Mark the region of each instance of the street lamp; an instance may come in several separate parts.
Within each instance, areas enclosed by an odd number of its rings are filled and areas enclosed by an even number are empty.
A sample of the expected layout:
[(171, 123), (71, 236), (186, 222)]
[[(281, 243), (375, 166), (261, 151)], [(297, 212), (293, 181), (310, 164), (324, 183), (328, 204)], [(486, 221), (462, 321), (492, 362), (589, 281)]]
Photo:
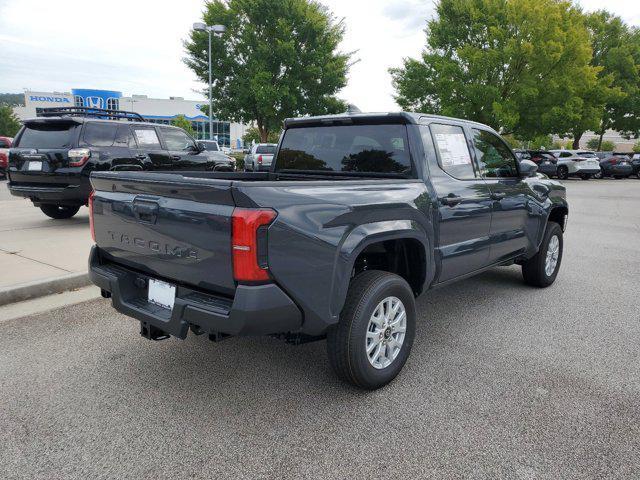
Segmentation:
[(212, 34), (217, 35), (221, 35), (226, 31), (226, 27), (223, 25), (217, 25), (209, 26), (204, 23), (193, 23), (193, 31), (208, 32), (208, 56), (209, 78), (209, 132), (210, 136), (209, 139), (213, 140), (212, 106), (212, 66), (211, 43)]

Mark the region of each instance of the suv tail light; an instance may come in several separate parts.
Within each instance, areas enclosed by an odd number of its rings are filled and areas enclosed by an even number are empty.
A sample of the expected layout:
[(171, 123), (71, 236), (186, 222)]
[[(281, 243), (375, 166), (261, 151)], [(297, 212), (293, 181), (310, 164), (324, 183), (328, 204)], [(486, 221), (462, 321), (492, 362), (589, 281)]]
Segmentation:
[(88, 201), (89, 213), (90, 229), (91, 237), (94, 243), (95, 243), (96, 239), (95, 237), (94, 218), (94, 210), (93, 206), (95, 194), (95, 190), (92, 190), (89, 196)]
[(76, 149), (72, 149), (68, 151), (69, 163), (69, 167), (80, 167), (84, 165), (88, 160), (91, 156), (91, 151), (87, 148), (78, 148)]
[(618, 161), (616, 158), (611, 158), (610, 161), (611, 165), (616, 165)]
[(8, 157), (6, 153), (2, 152), (0, 152), (0, 168), (4, 168), (7, 169), (8, 167)]
[(257, 159), (258, 163), (258, 164), (262, 164), (263, 162), (263, 156), (261, 155), (259, 155)]
[(232, 252), (234, 279), (238, 281), (259, 282), (269, 280), (268, 267), (266, 253), (266, 227), (273, 222), (277, 215), (275, 211), (270, 209), (255, 209), (235, 208), (232, 215)]

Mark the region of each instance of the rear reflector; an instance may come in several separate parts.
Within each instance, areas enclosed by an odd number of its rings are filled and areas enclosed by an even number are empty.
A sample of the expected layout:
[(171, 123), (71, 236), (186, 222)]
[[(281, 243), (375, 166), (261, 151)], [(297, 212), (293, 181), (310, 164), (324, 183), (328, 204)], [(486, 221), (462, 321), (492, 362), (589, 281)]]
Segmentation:
[(68, 154), (69, 160), (69, 167), (80, 167), (84, 165), (88, 160), (91, 156), (91, 151), (87, 148), (78, 148), (69, 150)]
[(89, 196), (88, 201), (89, 213), (90, 229), (91, 237), (94, 243), (95, 243), (96, 239), (95, 237), (94, 220), (94, 211), (93, 206), (95, 194), (95, 190), (92, 190)]
[(266, 245), (264, 241), (266, 233), (266, 228), (276, 217), (276, 211), (269, 209), (253, 209), (235, 208), (232, 215), (232, 251), (234, 280), (239, 281), (257, 282), (269, 280), (268, 267), (266, 260)]

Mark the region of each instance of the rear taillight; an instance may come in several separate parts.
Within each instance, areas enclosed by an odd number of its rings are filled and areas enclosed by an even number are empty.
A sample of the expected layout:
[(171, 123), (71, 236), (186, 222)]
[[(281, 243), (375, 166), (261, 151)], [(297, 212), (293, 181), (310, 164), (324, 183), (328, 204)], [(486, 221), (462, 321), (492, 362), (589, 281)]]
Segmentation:
[(276, 212), (270, 209), (253, 209), (235, 208), (232, 215), (232, 251), (234, 279), (237, 281), (258, 282), (269, 280), (266, 246), (267, 227), (276, 217)]
[(616, 165), (618, 161), (617, 159), (613, 158), (611, 158), (610, 161), (611, 165)]
[(94, 210), (93, 206), (95, 194), (95, 190), (92, 190), (90, 194), (88, 199), (89, 215), (90, 229), (91, 237), (94, 243), (95, 243), (96, 239), (95, 237), (94, 220)]
[(262, 155), (259, 155), (257, 159), (258, 163), (258, 164), (262, 164), (263, 163), (263, 159)]
[(0, 167), (5, 168), (5, 169), (8, 168), (8, 157), (6, 153), (2, 152), (0, 152)]
[(80, 167), (84, 165), (88, 160), (91, 156), (91, 152), (90, 149), (84, 148), (79, 148), (75, 149), (68, 150), (69, 164), (70, 167)]

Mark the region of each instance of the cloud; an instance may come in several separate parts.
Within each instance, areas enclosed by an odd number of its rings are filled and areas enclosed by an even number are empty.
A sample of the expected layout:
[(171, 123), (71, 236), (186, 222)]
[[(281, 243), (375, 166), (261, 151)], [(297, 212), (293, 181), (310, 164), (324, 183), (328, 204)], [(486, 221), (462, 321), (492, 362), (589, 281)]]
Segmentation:
[(433, 16), (435, 9), (435, 5), (426, 0), (400, 0), (386, 3), (382, 11), (382, 15), (391, 20), (398, 23), (404, 28), (412, 32), (425, 29), (427, 20)]

